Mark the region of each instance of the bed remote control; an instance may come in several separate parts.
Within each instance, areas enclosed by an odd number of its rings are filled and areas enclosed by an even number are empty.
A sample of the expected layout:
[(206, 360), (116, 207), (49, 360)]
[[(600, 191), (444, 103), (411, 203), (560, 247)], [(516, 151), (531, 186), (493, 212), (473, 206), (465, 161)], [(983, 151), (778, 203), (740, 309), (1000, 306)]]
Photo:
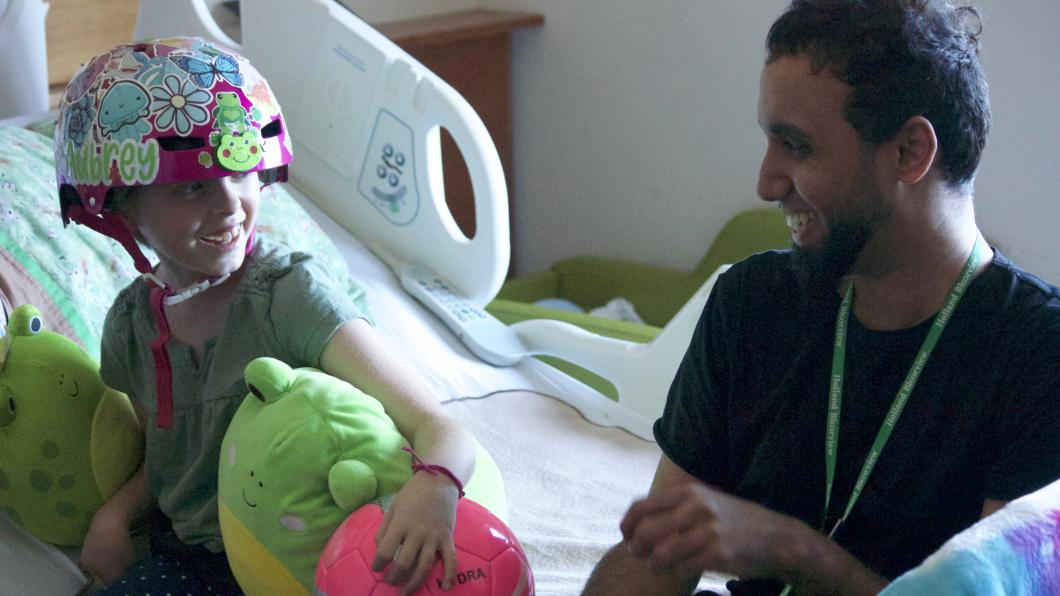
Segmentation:
[(511, 366), (520, 361), (526, 354), (525, 349), (514, 332), (486, 311), (474, 305), (447, 281), (426, 268), (418, 265), (407, 265), (402, 269), (400, 280), (403, 287), (438, 316), (467, 346), (477, 356), (488, 363), (499, 366)]

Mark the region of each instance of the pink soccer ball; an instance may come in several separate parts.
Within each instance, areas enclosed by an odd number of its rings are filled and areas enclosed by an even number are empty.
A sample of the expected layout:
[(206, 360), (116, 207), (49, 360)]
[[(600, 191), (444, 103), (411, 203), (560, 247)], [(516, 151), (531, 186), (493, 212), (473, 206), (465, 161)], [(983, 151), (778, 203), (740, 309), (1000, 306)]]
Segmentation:
[[(443, 591), (441, 586), (444, 570), (439, 558), (414, 596), (533, 596), (534, 580), (525, 552), (509, 528), (488, 510), (470, 499), (464, 498), (458, 502), (454, 539), (457, 557), (457, 574), (451, 591)], [(383, 520), (384, 512), (378, 505), (370, 504), (357, 509), (338, 527), (328, 542), (318, 563), (315, 583), (316, 593), (326, 596), (387, 596), (400, 594), (399, 587), (387, 584), (382, 573), (372, 572), (370, 566), (376, 551), (374, 537)]]

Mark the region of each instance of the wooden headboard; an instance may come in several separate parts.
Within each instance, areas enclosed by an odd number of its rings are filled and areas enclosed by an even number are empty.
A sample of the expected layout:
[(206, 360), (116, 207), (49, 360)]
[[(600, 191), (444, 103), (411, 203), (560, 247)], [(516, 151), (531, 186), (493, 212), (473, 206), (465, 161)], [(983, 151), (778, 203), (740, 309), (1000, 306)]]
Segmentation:
[(61, 91), (79, 67), (88, 59), (132, 38), (138, 7), (138, 0), (50, 0), (46, 23), (49, 83), (53, 92)]

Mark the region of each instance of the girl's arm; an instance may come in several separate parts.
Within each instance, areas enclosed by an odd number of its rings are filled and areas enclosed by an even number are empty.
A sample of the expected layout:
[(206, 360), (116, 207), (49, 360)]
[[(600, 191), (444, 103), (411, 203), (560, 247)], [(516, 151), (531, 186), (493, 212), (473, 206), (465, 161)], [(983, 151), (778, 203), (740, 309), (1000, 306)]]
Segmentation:
[[(80, 553), (79, 566), (90, 575), (91, 580), (107, 585), (120, 578), (136, 559), (136, 553), (130, 530), (135, 521), (141, 519), (147, 508), (150, 496), (147, 486), (143, 461), (130, 479), (101, 506), (94, 515)], [(143, 429), (147, 417), (139, 405), (132, 399), (133, 407)]]
[[(379, 400), (400, 431), (411, 443), (418, 456), (427, 463), (444, 466), (464, 484), (470, 479), (474, 466), (475, 449), (472, 437), (460, 424), (445, 413), (438, 400), (373, 327), (363, 319), (356, 319), (343, 324), (327, 343), (321, 357), (321, 370), (346, 381)], [(393, 559), (386, 581), (392, 583), (405, 583), (402, 593), (411, 593), (419, 586), (434, 563), (436, 551), (441, 553), (445, 569), (444, 582), (451, 584), (457, 571), (452, 539), (458, 490), (450, 478), (440, 474), (416, 473), (398, 494), (376, 537), (378, 552), (373, 568), (381, 569)]]

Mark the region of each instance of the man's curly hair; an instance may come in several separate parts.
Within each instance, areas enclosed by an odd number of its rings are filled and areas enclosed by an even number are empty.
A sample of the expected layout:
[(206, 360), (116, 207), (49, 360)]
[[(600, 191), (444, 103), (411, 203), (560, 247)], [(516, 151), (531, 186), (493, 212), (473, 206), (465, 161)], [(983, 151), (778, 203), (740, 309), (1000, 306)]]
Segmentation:
[(987, 84), (978, 57), (981, 22), (979, 13), (973, 6), (956, 7), (943, 0), (793, 0), (787, 11), (772, 25), (767, 38), (767, 65), (784, 56), (809, 55), (815, 72), (827, 69), (852, 89), (843, 115), (865, 142), (875, 146), (890, 140), (910, 117), (919, 115), (931, 122), (938, 140), (942, 174), (951, 186), (961, 186), (974, 179), (989, 128), (990, 110)]

